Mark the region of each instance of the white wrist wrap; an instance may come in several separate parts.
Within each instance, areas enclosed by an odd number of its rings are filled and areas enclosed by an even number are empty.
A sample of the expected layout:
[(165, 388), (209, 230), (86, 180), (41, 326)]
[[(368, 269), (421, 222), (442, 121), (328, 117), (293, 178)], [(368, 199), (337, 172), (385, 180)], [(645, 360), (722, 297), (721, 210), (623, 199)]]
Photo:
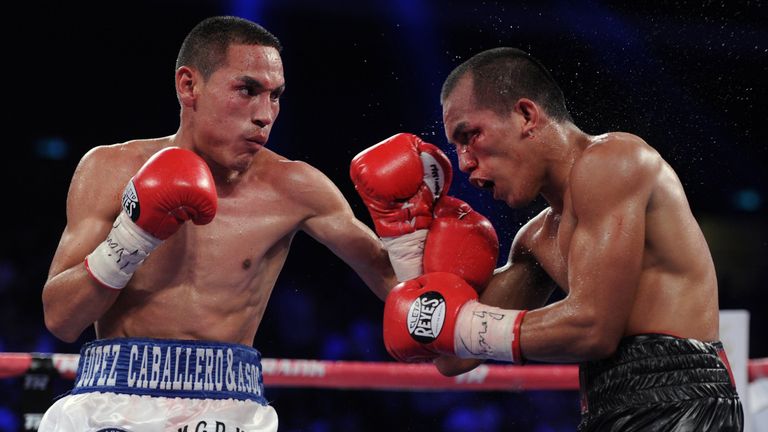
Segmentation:
[(388, 252), (391, 263), (396, 275), (397, 279), (401, 282), (415, 278), (423, 274), (423, 256), (425, 243), (428, 230), (422, 229), (396, 237), (382, 237), (381, 239)]
[(85, 264), (89, 272), (97, 281), (106, 286), (116, 289), (121, 289), (128, 283), (136, 269), (143, 261), (162, 241), (149, 234), (133, 222), (127, 214), (122, 211), (117, 218), (107, 238), (90, 254), (86, 257)]
[(474, 300), (465, 304), (461, 309), (457, 318), (454, 337), (454, 345), (457, 357), (464, 358), (489, 359), (512, 362), (521, 361), (514, 356), (513, 347), (515, 336), (515, 322), (522, 311), (505, 309), (484, 305)]

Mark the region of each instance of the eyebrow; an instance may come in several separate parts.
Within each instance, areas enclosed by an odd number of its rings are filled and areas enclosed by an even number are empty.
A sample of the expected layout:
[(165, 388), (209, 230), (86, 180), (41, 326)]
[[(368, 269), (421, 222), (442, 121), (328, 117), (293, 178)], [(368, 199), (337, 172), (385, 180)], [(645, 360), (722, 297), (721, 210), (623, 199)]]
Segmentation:
[[(245, 85), (249, 87), (253, 87), (257, 89), (263, 90), (268, 88), (260, 81), (252, 77), (248, 76), (241, 76), (236, 78), (236, 79), (240, 81)], [(283, 84), (269, 91), (272, 92), (277, 91), (281, 93), (285, 90), (285, 82)]]

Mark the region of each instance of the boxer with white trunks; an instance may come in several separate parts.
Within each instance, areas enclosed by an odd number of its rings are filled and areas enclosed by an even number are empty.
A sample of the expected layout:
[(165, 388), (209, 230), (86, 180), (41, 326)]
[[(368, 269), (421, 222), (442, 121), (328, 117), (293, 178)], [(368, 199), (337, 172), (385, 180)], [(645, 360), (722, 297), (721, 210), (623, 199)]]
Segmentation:
[(277, 429), (277, 415), (265, 400), (261, 372), (260, 355), (254, 348), (243, 345), (201, 341), (162, 339), (116, 338), (98, 340), (85, 344), (82, 348), (74, 387), (70, 395), (59, 400), (47, 411), (45, 425), (38, 430), (58, 430), (158, 431), (174, 430), (257, 431)]
[(207, 18), (190, 30), (179, 52), (175, 77), (176, 92), (181, 107), (179, 128), (173, 135), (96, 147), (83, 156), (73, 176), (67, 199), (67, 223), (51, 264), (42, 295), (46, 327), (58, 338), (72, 343), (92, 324), (98, 341), (84, 346), (75, 389), (48, 409), (41, 422), (40, 431), (157, 430), (275, 431), (278, 423), (274, 409), (264, 400), (258, 352), (251, 347), (295, 233), (301, 230), (324, 245), (350, 266), (381, 300), (397, 282), (382, 242), (365, 224), (356, 219), (349, 204), (329, 178), (307, 163), (289, 160), (265, 147), (280, 109), (280, 99), (285, 87), (279, 41), (263, 27), (245, 19), (224, 16)]

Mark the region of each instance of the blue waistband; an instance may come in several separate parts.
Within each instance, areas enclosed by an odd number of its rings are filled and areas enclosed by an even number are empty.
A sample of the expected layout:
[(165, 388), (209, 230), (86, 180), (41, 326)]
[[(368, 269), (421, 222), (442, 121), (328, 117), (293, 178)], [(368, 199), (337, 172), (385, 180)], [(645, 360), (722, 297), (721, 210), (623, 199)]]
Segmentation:
[(82, 347), (73, 394), (92, 392), (108, 392), (167, 397), (250, 400), (265, 405), (260, 354), (256, 349), (243, 345), (203, 341), (137, 338), (118, 338), (114, 339), (101, 339), (87, 343)]

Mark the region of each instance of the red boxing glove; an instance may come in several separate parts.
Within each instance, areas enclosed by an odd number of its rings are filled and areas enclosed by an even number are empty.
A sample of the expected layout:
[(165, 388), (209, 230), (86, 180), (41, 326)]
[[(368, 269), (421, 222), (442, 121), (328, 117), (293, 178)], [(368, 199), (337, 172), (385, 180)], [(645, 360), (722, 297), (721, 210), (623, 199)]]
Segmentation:
[(389, 353), (398, 361), (409, 362), (428, 361), (442, 354), (454, 354), (455, 332), (456, 321), (460, 310), (466, 303), (477, 299), (477, 292), (459, 277), (452, 273), (430, 273), (396, 285), (387, 297), (384, 310), (383, 335), (385, 345)]
[(350, 175), (357, 191), (366, 205), (372, 217), (377, 234), (382, 237), (395, 237), (429, 227), (433, 218), (432, 214), (434, 202), (449, 188), (452, 174), (451, 164), (447, 156), (437, 147), (423, 141), (413, 134), (399, 133), (365, 150), (354, 157), (351, 163)]
[(214, 218), (217, 208), (217, 196), (213, 177), (206, 163), (194, 152), (176, 147), (171, 147), (162, 150), (151, 156), (127, 184), (122, 197), (122, 209), (106, 239), (85, 260), (85, 266), (91, 276), (104, 286), (120, 290), (126, 285), (137, 268), (158, 245), (177, 231), (186, 220), (191, 220), (196, 224), (207, 224)]
[(454, 273), (438, 272), (427, 274), (396, 285), (386, 299), (383, 324), (383, 339), (388, 352), (399, 361), (408, 362), (429, 361), (443, 354), (464, 358), (489, 359), (520, 363), (524, 361), (520, 342), (521, 328), (526, 311), (505, 309), (485, 305), (477, 301), (478, 296), (475, 290)]
[(122, 201), (124, 212), (144, 231), (161, 240), (165, 240), (177, 231), (185, 221), (190, 220), (199, 225), (207, 224), (214, 218), (217, 208), (217, 193), (212, 175), (206, 163), (194, 152), (176, 147), (169, 147), (154, 154), (139, 170), (129, 182), (124, 191)]
[(458, 275), (471, 285), (478, 293), (482, 293), (489, 281), (496, 266), (499, 252), (499, 243), (497, 235), (491, 223), (462, 200), (445, 195), (437, 202), (434, 212), (435, 218), (428, 232), (424, 252), (423, 264), (425, 273), (436, 272), (450, 272)]

